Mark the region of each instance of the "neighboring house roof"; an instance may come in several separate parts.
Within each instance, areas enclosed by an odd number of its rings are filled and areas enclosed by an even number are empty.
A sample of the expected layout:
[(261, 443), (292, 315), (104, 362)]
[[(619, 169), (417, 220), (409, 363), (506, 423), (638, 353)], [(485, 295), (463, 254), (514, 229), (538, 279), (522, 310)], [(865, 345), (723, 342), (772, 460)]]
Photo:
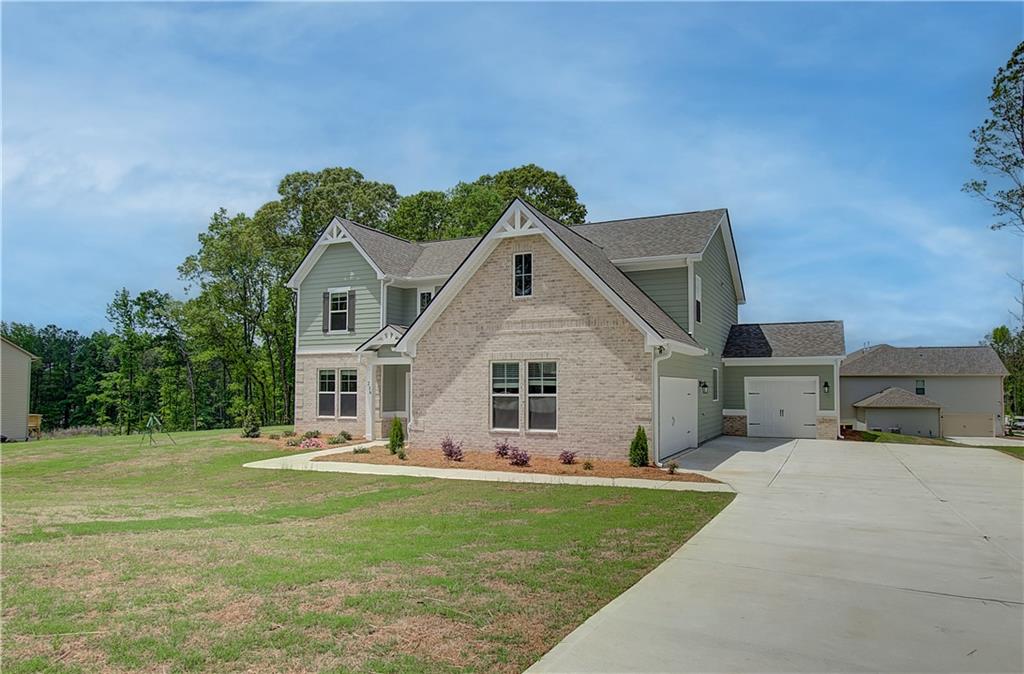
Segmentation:
[(723, 358), (769, 358), (825, 356), (842, 356), (845, 352), (844, 327), (842, 321), (818, 321), (814, 322), (768, 323), (738, 324), (732, 326), (722, 354)]
[(5, 337), (0, 336), (0, 340), (5, 343), (21, 352), (33, 360), (38, 360), (40, 357), (30, 352), (9, 339)]
[(899, 387), (890, 387), (854, 403), (852, 407), (863, 408), (941, 408), (940, 404), (924, 396), (913, 393)]
[[(716, 231), (722, 227), (738, 302), (744, 301), (744, 293), (727, 211), (723, 209), (581, 224), (571, 227), (557, 223), (599, 249), (604, 259), (617, 262), (641, 258), (698, 257), (705, 251)], [(328, 244), (351, 240), (380, 275), (406, 279), (433, 279), (446, 278), (453, 274), (482, 237), (476, 237), (424, 242), (413, 242), (336, 216), (308, 252), (288, 282), (288, 286), (296, 288)]]
[(842, 364), (839, 374), (846, 376), (950, 376), (976, 375), (1005, 376), (1008, 372), (995, 351), (988, 346), (920, 347), (894, 347), (884, 343), (851, 353)]
[(704, 348), (613, 264), (599, 247), (568, 227), (548, 216), (524, 200), (516, 198), (509, 205), (484, 237), (477, 242), (431, 303), (417, 317), (397, 345), (398, 349), (413, 352), (419, 337), (461, 289), (502, 238), (510, 236), (537, 235), (545, 236), (605, 297), (650, 338), (666, 342), (670, 348), (674, 342), (682, 350), (697, 355), (705, 352)]

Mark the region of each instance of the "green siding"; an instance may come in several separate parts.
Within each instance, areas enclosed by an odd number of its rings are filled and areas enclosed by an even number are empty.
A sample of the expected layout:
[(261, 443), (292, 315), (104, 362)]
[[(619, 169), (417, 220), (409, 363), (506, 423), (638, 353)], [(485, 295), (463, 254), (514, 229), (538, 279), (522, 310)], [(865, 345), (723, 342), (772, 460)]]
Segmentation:
[[(832, 365), (765, 365), (763, 366), (728, 366), (724, 373), (724, 400), (726, 409), (745, 409), (744, 382), (744, 377), (799, 376), (819, 376), (819, 404), (821, 410), (835, 410), (835, 391), (834, 370)], [(822, 390), (822, 386), (826, 381), (831, 385), (827, 394)]]
[(687, 293), (688, 275), (686, 267), (628, 272), (625, 274), (652, 299), (673, 319), (684, 329), (688, 329), (688, 298)]
[(417, 290), (413, 288), (404, 288), (389, 286), (387, 290), (387, 322), (391, 324), (409, 326), (417, 315)]
[[(348, 242), (332, 244), (327, 248), (302, 282), (299, 291), (298, 348), (354, 348), (379, 331), (381, 312), (381, 286), (373, 269), (352, 245)], [(330, 287), (350, 287), (356, 294), (355, 332), (325, 335), (322, 331), (322, 293)]]
[(674, 353), (671, 357), (658, 363), (658, 375), (693, 379), (708, 382), (708, 393), (704, 394), (698, 388), (698, 442), (703, 442), (722, 434), (722, 399), (714, 402), (712, 387), (712, 368), (717, 367), (721, 378), (722, 368), (720, 360), (709, 356), (697, 357)]
[(738, 322), (738, 310), (735, 291), (725, 246), (724, 237), (720, 229), (714, 236), (703, 256), (701, 261), (694, 263), (694, 274), (702, 278), (702, 323), (694, 323), (694, 337), (703, 347), (708, 348), (712, 356), (720, 358), (731, 327)]

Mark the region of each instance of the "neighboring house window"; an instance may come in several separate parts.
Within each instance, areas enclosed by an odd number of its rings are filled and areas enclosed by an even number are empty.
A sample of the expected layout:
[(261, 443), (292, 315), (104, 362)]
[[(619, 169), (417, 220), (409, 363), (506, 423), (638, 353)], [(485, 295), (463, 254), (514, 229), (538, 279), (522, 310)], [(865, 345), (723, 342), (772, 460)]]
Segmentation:
[(520, 253), (514, 255), (514, 297), (525, 297), (532, 296), (532, 253)]
[(694, 305), (694, 318), (696, 323), (702, 323), (702, 280), (700, 276), (695, 276)]
[(330, 295), (330, 314), (329, 327), (330, 331), (348, 331), (348, 292), (332, 292)]
[(921, 379), (915, 380), (915, 393), (918, 395), (925, 395), (925, 380)]
[(319, 370), (318, 407), (317, 413), (319, 417), (335, 417), (336, 374), (335, 370)]
[(557, 366), (555, 362), (529, 362), (528, 367), (528, 430), (537, 430), (554, 431), (557, 427)]
[(719, 368), (712, 368), (712, 387), (713, 401), (719, 401)]
[(500, 430), (519, 430), (519, 407), (520, 395), (519, 364), (515, 362), (494, 362), (492, 366), (492, 392), (491, 396), (492, 410), (492, 428)]
[(419, 302), (418, 300), (419, 306), (418, 310), (420, 314), (427, 308), (432, 300), (433, 296), (433, 291), (429, 290), (422, 290), (418, 292)]
[(340, 417), (353, 418), (357, 417), (357, 373), (355, 369), (342, 369), (340, 372), (340, 391), (339, 395), (340, 407)]

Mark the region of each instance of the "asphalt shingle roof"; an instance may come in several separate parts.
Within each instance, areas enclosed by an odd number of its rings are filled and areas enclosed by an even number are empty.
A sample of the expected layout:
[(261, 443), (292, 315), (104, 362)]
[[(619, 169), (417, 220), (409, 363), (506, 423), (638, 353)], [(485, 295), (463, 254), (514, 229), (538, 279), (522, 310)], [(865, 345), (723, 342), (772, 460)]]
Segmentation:
[(844, 327), (842, 321), (820, 321), (812, 322), (736, 324), (732, 326), (722, 356), (726, 358), (840, 356), (845, 354)]
[(601, 248), (609, 259), (616, 260), (655, 256), (697, 254), (703, 252), (715, 229), (727, 212), (724, 208), (711, 210), (581, 224), (570, 228)]
[(897, 387), (889, 387), (880, 392), (873, 394), (857, 402), (853, 403), (853, 407), (864, 408), (941, 408), (940, 404), (928, 398)]
[(980, 375), (1003, 376), (1009, 373), (993, 349), (988, 346), (920, 347), (894, 347), (885, 343), (856, 351), (849, 355), (843, 363), (840, 370), (841, 376), (905, 376)]

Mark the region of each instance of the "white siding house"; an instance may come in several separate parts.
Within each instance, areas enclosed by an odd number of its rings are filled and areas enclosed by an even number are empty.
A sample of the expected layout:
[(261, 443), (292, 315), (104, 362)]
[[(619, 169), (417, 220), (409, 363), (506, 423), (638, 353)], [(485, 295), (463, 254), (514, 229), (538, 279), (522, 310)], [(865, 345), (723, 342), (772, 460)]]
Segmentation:
[(28, 421), (30, 390), (31, 362), (37, 357), (3, 337), (2, 342), (2, 352), (0, 352), (0, 434), (11, 440), (25, 440), (28, 436)]

